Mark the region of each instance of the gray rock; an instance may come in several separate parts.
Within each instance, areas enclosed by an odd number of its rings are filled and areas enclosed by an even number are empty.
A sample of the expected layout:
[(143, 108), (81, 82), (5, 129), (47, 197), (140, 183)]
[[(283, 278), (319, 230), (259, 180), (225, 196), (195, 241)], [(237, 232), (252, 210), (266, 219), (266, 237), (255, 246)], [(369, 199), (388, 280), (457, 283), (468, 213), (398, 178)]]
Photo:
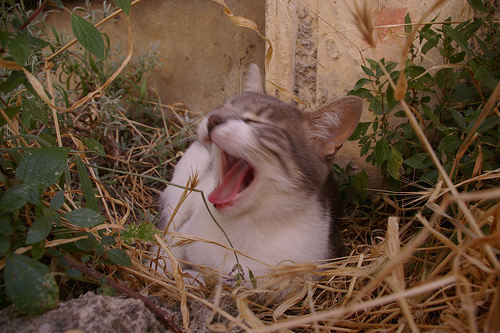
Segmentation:
[(52, 333), (63, 332), (70, 330), (79, 330), (86, 333), (145, 332), (168, 332), (165, 328), (145, 306), (142, 301), (136, 299), (104, 296), (88, 293), (82, 297), (65, 302), (61, 302), (58, 307), (39, 316), (28, 316), (21, 313), (12, 306), (0, 311), (0, 328), (3, 333), (35, 332), (40, 333), (48, 332)]
[[(157, 333), (170, 332), (140, 300), (131, 298), (99, 295), (89, 292), (79, 298), (60, 303), (58, 307), (39, 316), (28, 316), (18, 311), (14, 306), (10, 306), (0, 312), (0, 333), (63, 333), (73, 329), (72, 333)], [(234, 333), (243, 331), (238, 327), (232, 327), (226, 318), (213, 314), (211, 309), (196, 300), (189, 300), (188, 305), (190, 313), (189, 328), (191, 332), (209, 332), (213, 329)], [(157, 306), (167, 312), (175, 323), (182, 329), (182, 316), (179, 305), (160, 298), (150, 297), (149, 299)], [(231, 315), (236, 316), (238, 312), (234, 301), (231, 297), (226, 295), (219, 301), (219, 306)]]
[[(214, 315), (211, 310), (202, 303), (195, 301), (189, 303), (191, 317), (190, 318), (189, 329), (193, 332), (213, 332), (211, 331), (223, 332), (238, 333), (243, 331), (240, 327), (231, 327), (231, 326), (228, 320), (216, 314)], [(238, 313), (234, 300), (228, 296), (223, 296), (219, 303), (219, 307), (231, 315), (235, 317)]]

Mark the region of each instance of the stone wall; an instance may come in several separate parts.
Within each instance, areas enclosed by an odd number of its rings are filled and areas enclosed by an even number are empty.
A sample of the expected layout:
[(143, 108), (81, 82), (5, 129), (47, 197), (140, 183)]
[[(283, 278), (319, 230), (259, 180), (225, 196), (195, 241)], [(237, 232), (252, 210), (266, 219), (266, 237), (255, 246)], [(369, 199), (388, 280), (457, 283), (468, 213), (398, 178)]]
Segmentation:
[[(144, 0), (132, 7), (130, 12), (134, 57), (151, 50), (156, 42), (163, 62), (161, 77), (156, 77), (148, 83), (150, 88), (158, 91), (163, 103), (169, 104), (179, 102), (186, 103), (192, 110), (207, 112), (221, 103), (240, 88), (241, 77), (250, 62), (256, 63), (263, 69), (264, 62), (265, 42), (253, 31), (234, 25), (223, 12), (223, 6), (211, 0)], [(265, 31), (265, 0), (247, 1), (227, 0), (226, 4), (235, 15), (247, 17), (255, 22), (261, 31)], [(109, 36), (112, 45), (122, 45), (125, 50), (127, 45), (127, 26), (123, 16), (104, 27), (103, 31)], [(48, 23), (60, 27), (66, 27), (70, 31), (70, 15), (65, 11), (59, 10), (51, 13), (48, 18)], [(77, 6), (85, 6), (85, 1), (81, 0), (64, 1), (65, 6), (71, 9)], [(93, 0), (91, 4), (93, 8), (102, 10), (104, 2)]]

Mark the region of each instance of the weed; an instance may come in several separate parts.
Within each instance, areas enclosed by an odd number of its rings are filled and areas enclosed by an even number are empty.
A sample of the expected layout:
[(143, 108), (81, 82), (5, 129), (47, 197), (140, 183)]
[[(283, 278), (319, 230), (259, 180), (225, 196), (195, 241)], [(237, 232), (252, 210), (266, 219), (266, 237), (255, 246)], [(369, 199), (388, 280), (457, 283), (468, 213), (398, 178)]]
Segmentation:
[[(474, 19), (458, 24), (445, 23), (441, 25), (427, 24), (418, 30), (418, 37), (414, 41), (405, 63), (401, 64), (391, 61), (366, 59), (369, 66), (361, 66), (366, 76), (359, 80), (349, 94), (363, 97), (369, 104), (369, 109), (375, 116), (373, 121), (362, 122), (350, 139), (357, 141), (361, 148), (361, 155), (379, 169), (390, 190), (400, 191), (403, 185), (411, 184), (410, 189), (417, 190), (434, 187), (439, 180), (439, 173), (397, 100), (386, 74), (395, 82), (402, 72), (409, 85), (404, 99), (416, 116), (422, 129), (448, 174), (458, 183), (483, 173), (500, 167), (500, 149), (498, 145), (500, 138), (500, 117), (497, 111), (490, 112), (474, 133), (473, 129), (500, 76), (500, 24), (493, 20), (494, 8), (486, 3), (482, 8), (483, 13)], [(442, 64), (428, 69), (420, 65), (432, 51), (442, 57)], [(464, 140), (473, 133), (474, 143), (463, 146)], [(411, 25), (406, 25), (406, 33), (411, 34)], [(496, 185), (483, 183), (476, 186), (485, 187)], [(406, 23), (411, 23), (410, 16), (406, 15)], [(403, 71), (395, 70), (402, 67)]]

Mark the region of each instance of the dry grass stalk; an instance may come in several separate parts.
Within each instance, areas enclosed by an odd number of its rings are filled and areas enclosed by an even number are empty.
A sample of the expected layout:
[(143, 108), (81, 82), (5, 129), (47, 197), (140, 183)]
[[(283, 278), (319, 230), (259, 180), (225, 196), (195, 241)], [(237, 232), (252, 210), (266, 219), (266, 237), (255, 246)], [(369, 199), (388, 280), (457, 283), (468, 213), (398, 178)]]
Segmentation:
[(354, 6), (354, 10), (351, 10), (351, 15), (353, 16), (355, 24), (362, 36), (365, 41), (370, 47), (375, 48), (376, 46), (376, 40), (373, 36), (373, 29), (374, 29), (371, 17), (371, 12), (368, 7), (366, 0), (364, 0), (362, 7), (359, 6), (357, 1), (353, 1)]

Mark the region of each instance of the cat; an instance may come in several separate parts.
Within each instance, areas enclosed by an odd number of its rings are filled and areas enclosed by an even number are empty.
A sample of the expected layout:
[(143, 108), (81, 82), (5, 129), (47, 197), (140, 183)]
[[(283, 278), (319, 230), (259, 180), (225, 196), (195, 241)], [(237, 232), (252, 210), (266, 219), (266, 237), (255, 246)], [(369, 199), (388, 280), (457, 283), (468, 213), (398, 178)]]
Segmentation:
[[(171, 247), (176, 258), (189, 263), (180, 264), (183, 270), (193, 270), (198, 265), (210, 267), (224, 274), (232, 272), (237, 262), (222, 228), (235, 249), (257, 260), (238, 255), (241, 267), (250, 269), (256, 278), (271, 272), (272, 268), (284, 262), (303, 263), (346, 255), (337, 220), (339, 213), (339, 196), (331, 166), (333, 157), (358, 124), (362, 109), (361, 99), (353, 96), (344, 97), (312, 112), (304, 112), (291, 105), (265, 94), (258, 66), (252, 63), (249, 68), (244, 91), (230, 98), (221, 106), (208, 113), (198, 126), (198, 137), (176, 165), (172, 180), (174, 184), (185, 185), (189, 177), (196, 173), (199, 179), (197, 189), (202, 190), (208, 200), (208, 207), (219, 226), (213, 221), (199, 193), (193, 192), (181, 206), (168, 230), (202, 237), (226, 246), (226, 248), (210, 243), (199, 241)], [(168, 185), (159, 199), (162, 209), (158, 227), (163, 230), (169, 223), (171, 213), (180, 199), (183, 189)]]

